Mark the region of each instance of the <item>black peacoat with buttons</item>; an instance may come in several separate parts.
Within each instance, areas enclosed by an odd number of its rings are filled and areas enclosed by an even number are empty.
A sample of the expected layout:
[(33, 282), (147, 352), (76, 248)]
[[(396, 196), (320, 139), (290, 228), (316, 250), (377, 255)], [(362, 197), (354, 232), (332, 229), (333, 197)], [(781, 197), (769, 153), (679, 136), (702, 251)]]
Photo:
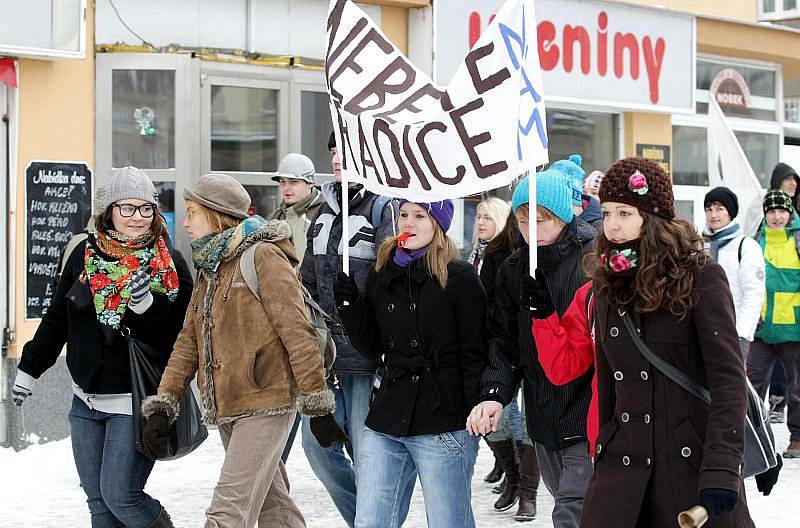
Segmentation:
[(482, 372), (486, 364), (485, 332), (486, 312), (486, 297), (476, 271), (467, 262), (455, 261), (449, 264), (446, 288), (430, 275), (423, 258), (413, 262), (406, 268), (401, 268), (391, 260), (378, 272), (371, 270), (363, 293), (355, 303), (340, 308), (340, 314), (353, 344), (368, 359), (378, 359), (383, 355), (385, 366), (379, 388), (374, 393), (366, 425), (375, 431), (396, 436), (408, 436), (449, 432), (464, 429), (468, 414), (477, 402)]
[(744, 441), (747, 394), (744, 366), (738, 342), (733, 303), (725, 273), (717, 263), (709, 262), (695, 272), (695, 286), (698, 302), (684, 319), (663, 309), (645, 314), (631, 314), (644, 340), (655, 353), (710, 389), (713, 402), (709, 407), (657, 371), (637, 349), (627, 333), (620, 313), (599, 294), (595, 298), (596, 369), (600, 428), (596, 445), (595, 470), (584, 501), (581, 528), (634, 527), (675, 527), (678, 513), (699, 504), (699, 492), (707, 487), (738, 491), (740, 499), (734, 511), (711, 520), (706, 527), (753, 527), (746, 504), (741, 474)]

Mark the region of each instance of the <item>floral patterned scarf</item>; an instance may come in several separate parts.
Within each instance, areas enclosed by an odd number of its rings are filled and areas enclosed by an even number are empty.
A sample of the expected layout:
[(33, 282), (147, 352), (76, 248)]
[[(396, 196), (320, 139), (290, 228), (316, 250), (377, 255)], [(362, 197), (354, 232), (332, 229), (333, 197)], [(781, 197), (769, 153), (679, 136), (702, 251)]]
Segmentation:
[(100, 323), (116, 330), (120, 328), (122, 319), (130, 299), (130, 292), (128, 287), (132, 274), (142, 266), (150, 265), (153, 269), (151, 273), (151, 291), (165, 295), (169, 302), (174, 302), (178, 295), (179, 280), (175, 266), (163, 237), (156, 238), (149, 232), (139, 237), (132, 239), (114, 231), (103, 233), (92, 231), (86, 245), (84, 260), (84, 268), (78, 280), (89, 285), (97, 317)]

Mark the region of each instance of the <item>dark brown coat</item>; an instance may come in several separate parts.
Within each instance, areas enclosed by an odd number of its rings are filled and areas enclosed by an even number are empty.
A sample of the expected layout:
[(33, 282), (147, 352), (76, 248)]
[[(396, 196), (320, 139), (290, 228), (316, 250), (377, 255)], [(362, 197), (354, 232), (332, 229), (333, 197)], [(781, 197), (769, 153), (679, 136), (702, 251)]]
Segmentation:
[(734, 307), (725, 274), (719, 265), (710, 262), (696, 272), (695, 286), (699, 301), (687, 317), (681, 319), (665, 310), (633, 316), (649, 348), (708, 388), (714, 403), (709, 407), (657, 371), (639, 352), (627, 334), (620, 314), (598, 295), (596, 299), (596, 347), (600, 430), (596, 446), (595, 471), (585, 497), (581, 528), (633, 527), (652, 528), (677, 526), (677, 513), (699, 504), (699, 491), (706, 488), (722, 488), (739, 492), (740, 500), (734, 512), (713, 519), (706, 526), (713, 528), (753, 526), (746, 504), (741, 474), (746, 406), (746, 379), (735, 326)]

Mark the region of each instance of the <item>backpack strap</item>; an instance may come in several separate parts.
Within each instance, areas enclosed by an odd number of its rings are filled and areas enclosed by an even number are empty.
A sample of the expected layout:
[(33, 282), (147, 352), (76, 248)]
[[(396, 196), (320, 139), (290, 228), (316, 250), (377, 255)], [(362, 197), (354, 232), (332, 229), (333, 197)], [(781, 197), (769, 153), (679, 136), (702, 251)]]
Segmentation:
[(63, 251), (59, 268), (58, 275), (60, 276), (63, 272), (72, 254), (80, 243), (88, 239), (88, 234), (86, 231), (82, 231), (70, 238)]
[(376, 195), (376, 197), (372, 204), (371, 211), (371, 218), (370, 218), (372, 227), (377, 230), (381, 223), (382, 217), (382, 212), (387, 203), (391, 201), (390, 197), (380, 195)]
[(740, 241), (740, 243), (738, 247), (738, 261), (739, 265), (741, 265), (743, 249), (743, 244), (746, 237), (743, 236)]
[(242, 277), (247, 286), (258, 300), (261, 301), (261, 297), (257, 272), (255, 264), (255, 251), (260, 242), (258, 242), (245, 249), (240, 258), (239, 266)]

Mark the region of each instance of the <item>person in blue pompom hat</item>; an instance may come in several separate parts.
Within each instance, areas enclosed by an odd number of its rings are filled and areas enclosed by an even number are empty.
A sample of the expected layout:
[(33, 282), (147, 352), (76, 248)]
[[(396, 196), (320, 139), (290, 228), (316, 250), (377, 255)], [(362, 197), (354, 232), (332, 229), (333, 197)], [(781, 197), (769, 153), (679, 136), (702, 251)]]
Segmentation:
[(407, 513), (417, 476), (422, 484), (428, 526), (476, 527), (471, 504), (471, 484), (479, 441), (465, 430), (467, 416), (478, 400), (481, 379), (486, 363), (486, 295), (473, 265), (460, 259), (455, 242), (445, 234), (452, 223), (454, 208), (452, 200), (425, 203), (401, 200), (398, 224), (399, 235), (388, 239), (378, 248), (375, 266), (370, 271), (364, 288), (359, 290), (354, 279), (339, 272), (334, 290), (336, 303), (351, 342), (366, 359), (384, 359), (385, 368), (378, 372), (363, 432), (361, 452), (356, 460), (359, 490), (368, 490), (357, 495), (355, 526), (399, 526)]
[(546, 174), (556, 173), (568, 179), (571, 185), (571, 193), (573, 212), (586, 222), (592, 225), (598, 232), (602, 227), (602, 213), (599, 201), (591, 196), (583, 193), (583, 184), (585, 175), (585, 171), (582, 167), (582, 157), (578, 154), (572, 154), (566, 159), (559, 160), (552, 163), (546, 170), (539, 173), (539, 176)]
[(535, 497), (541, 467), (541, 476), (555, 500), (553, 516), (559, 527), (578, 527), (583, 499), (592, 471), (592, 465), (587, 442), (586, 422), (591, 396), (592, 372), (587, 373), (566, 385), (558, 386), (550, 382), (538, 364), (538, 353), (532, 335), (532, 317), (540, 315), (532, 311), (534, 299), (542, 297), (541, 290), (550, 301), (548, 310), (563, 315), (569, 306), (575, 293), (587, 279), (582, 272), (582, 259), (592, 248), (596, 230), (573, 213), (573, 184), (565, 173), (580, 167), (574, 161), (561, 160), (536, 176), (536, 237), (538, 264), (534, 279), (530, 276), (529, 249), (529, 178), (522, 179), (512, 196), (512, 206), (525, 243), (503, 263), (497, 275), (494, 308), (490, 311), (489, 338), (491, 344), (488, 368), (484, 371), (481, 387), (480, 404), (474, 408), (467, 423), (468, 431), (483, 435), (495, 429), (503, 406), (509, 403), (522, 379), (524, 400), (523, 429), (529, 436), (520, 448), (521, 468), (528, 467), (531, 474), (521, 479), (519, 495), (520, 509), (515, 517), (519, 521), (531, 520), (536, 514)]

